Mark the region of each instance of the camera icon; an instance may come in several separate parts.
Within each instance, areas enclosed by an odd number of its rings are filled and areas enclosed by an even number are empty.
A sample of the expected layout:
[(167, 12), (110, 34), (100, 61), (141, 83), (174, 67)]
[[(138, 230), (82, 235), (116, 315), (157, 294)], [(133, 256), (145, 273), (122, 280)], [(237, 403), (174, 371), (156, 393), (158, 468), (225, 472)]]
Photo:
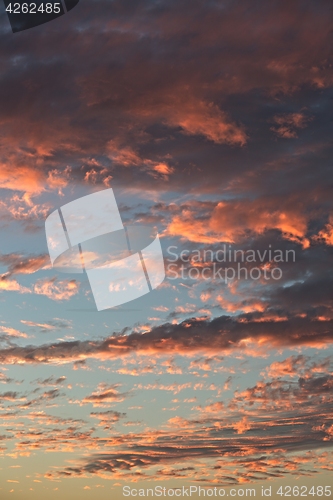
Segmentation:
[(5, 7), (13, 32), (14, 33), (29, 29), (53, 20), (71, 10), (78, 4), (80, 0), (35, 0), (32, 2), (28, 0), (18, 0), (12, 1), (8, 0), (4, 0)]
[(63, 272), (72, 273), (86, 273), (89, 281), (98, 311), (124, 304), (148, 293), (159, 286), (165, 280), (165, 270), (162, 250), (158, 233), (148, 226), (124, 226), (120, 214), (112, 188), (82, 197), (63, 206), (49, 215), (45, 222), (46, 239), (52, 266)]

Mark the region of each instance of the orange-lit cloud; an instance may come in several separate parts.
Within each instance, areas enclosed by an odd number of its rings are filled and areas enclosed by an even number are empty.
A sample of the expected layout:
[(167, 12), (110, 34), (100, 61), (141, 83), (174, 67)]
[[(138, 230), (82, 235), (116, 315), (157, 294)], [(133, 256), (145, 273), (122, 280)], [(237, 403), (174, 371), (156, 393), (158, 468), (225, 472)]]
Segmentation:
[(34, 286), (34, 293), (38, 295), (44, 295), (53, 300), (60, 301), (64, 300), (68, 300), (79, 292), (79, 283), (75, 280), (58, 280), (58, 282), (56, 278), (46, 279), (38, 280)]
[(286, 138), (297, 138), (297, 129), (301, 129), (306, 127), (308, 122), (311, 118), (302, 113), (292, 113), (290, 114), (275, 116), (272, 121), (276, 124), (271, 128), (279, 137)]
[(301, 242), (305, 247), (309, 244), (305, 237), (308, 223), (307, 217), (301, 207), (291, 203), (287, 206), (277, 208), (278, 200), (266, 199), (267, 200), (221, 202), (217, 204), (209, 217), (204, 220), (197, 219), (197, 214), (192, 210), (184, 210), (182, 214), (174, 216), (168, 227), (167, 231), (170, 236), (177, 236), (192, 242), (211, 243), (227, 242), (231, 243), (242, 241), (249, 232), (261, 234), (268, 230), (273, 229), (279, 230), (286, 239)]
[[(263, 355), (269, 349), (306, 346), (320, 348), (325, 348), (333, 342), (331, 325), (332, 321), (311, 321), (306, 317), (296, 317), (288, 320), (278, 321), (265, 320), (263, 315), (261, 321), (251, 321), (250, 316), (245, 322), (246, 316), (242, 316), (239, 320), (228, 316), (222, 316), (211, 320), (201, 318), (186, 320), (179, 324), (167, 324), (155, 327), (144, 333), (135, 333), (114, 337), (110, 337), (100, 341), (83, 341), (63, 342), (47, 345), (38, 346), (16, 347), (0, 350), (0, 359), (4, 364), (29, 363), (52, 363), (59, 364), (81, 361), (91, 358), (106, 359), (118, 358), (135, 353), (150, 355), (205, 353), (222, 355), (231, 351), (243, 352), (253, 356)], [(171, 386), (169, 390), (177, 390)]]

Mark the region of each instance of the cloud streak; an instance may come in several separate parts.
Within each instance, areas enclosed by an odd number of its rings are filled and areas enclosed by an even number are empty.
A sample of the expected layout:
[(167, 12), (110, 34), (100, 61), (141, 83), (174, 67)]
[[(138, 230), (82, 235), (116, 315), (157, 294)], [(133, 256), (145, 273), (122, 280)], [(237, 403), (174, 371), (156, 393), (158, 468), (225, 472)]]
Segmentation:
[(281, 347), (290, 348), (300, 346), (323, 348), (331, 344), (333, 340), (333, 320), (323, 321), (309, 320), (305, 317), (298, 317), (280, 321), (265, 321), (265, 315), (258, 314), (252, 322), (253, 315), (245, 314), (237, 319), (229, 316), (223, 316), (211, 320), (190, 318), (178, 324), (166, 324), (153, 328), (145, 334), (133, 333), (127, 336), (122, 335), (114, 337), (109, 337), (101, 341), (83, 341), (63, 342), (41, 346), (14, 347), (0, 350), (0, 361), (5, 364), (28, 363), (67, 363), (91, 358), (108, 359), (114, 359), (134, 353), (150, 355), (154, 354), (159, 355), (174, 353), (179, 353), (183, 354), (201, 352), (222, 354), (230, 351), (239, 350), (253, 355), (260, 354), (265, 349)]

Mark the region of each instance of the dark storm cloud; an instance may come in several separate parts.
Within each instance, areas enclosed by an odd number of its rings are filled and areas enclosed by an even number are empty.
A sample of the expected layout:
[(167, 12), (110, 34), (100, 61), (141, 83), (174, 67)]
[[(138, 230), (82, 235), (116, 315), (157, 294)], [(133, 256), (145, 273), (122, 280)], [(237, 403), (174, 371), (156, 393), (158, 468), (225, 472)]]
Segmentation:
[[(41, 190), (53, 184), (47, 172), (71, 165), (74, 177), (82, 178), (89, 171), (88, 178), (100, 183), (112, 175), (115, 182), (165, 189), (167, 168), (170, 189), (181, 190), (184, 185), (212, 191), (228, 189), (242, 194), (245, 187), (257, 194), (268, 190), (285, 195), (295, 189), (320, 192), (322, 201), (329, 201), (327, 178), (330, 174), (330, 117), (328, 105), (333, 77), (331, 65), (331, 3), (324, 0), (304, 3), (295, 0), (269, 3), (243, 2), (165, 1), (156, 3), (145, 1), (132, 2), (100, 0), (88, 3), (81, 2), (71, 14), (28, 32), (9, 37), (8, 31), (2, 29), (0, 58), (3, 62), (3, 77), (0, 86), (3, 125), (6, 138), (2, 152), (3, 168), (7, 176), (10, 163), (16, 163), (16, 174), (2, 179), (1, 186), (22, 190)], [(296, 127), (298, 139), (294, 137), (293, 129), (279, 139), (271, 129), (274, 125)], [(31, 171), (20, 187), (18, 180), (20, 173)], [(315, 180), (312, 172), (315, 165)]]

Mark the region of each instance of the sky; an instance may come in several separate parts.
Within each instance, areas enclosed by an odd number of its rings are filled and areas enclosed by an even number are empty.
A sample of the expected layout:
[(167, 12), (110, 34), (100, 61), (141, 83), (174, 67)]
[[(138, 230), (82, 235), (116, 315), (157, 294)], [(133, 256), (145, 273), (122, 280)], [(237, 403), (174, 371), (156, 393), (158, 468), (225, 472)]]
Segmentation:
[[(49, 23), (13, 34), (2, 2), (0, 6), (0, 374), (0, 499), (123, 499), (123, 487), (140, 488), (192, 486), (234, 488), (271, 488), (274, 499), (280, 486), (332, 486), (333, 408), (333, 213), (332, 190), (333, 8), (329, 0), (232, 0), (81, 0), (73, 10)], [(51, 265), (45, 234), (45, 218), (54, 211), (76, 199), (112, 187), (124, 225), (150, 226), (159, 232), (166, 273), (165, 282), (148, 294), (120, 306), (98, 311), (87, 275), (62, 273)]]

